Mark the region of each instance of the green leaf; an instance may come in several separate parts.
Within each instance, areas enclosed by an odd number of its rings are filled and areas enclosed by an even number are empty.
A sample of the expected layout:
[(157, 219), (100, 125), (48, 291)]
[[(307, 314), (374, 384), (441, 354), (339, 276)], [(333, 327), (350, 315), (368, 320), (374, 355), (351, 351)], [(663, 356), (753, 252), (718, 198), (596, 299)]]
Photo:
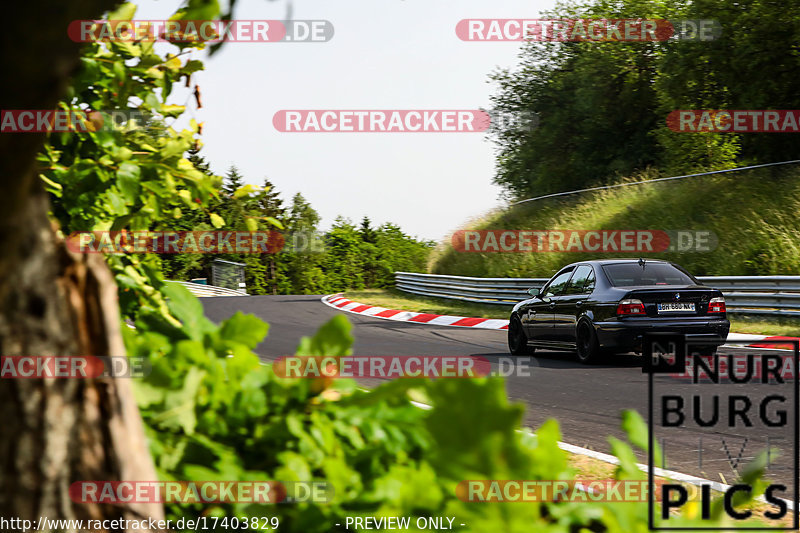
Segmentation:
[(216, 228), (220, 228), (224, 226), (225, 222), (223, 218), (215, 213), (211, 213), (210, 216), (210, 220), (212, 225)]
[(303, 455), (290, 451), (285, 451), (277, 454), (277, 459), (283, 466), (276, 470), (278, 479), (289, 481), (305, 481), (311, 479), (311, 472), (307, 460)]
[(249, 232), (254, 232), (258, 231), (258, 225), (257, 220), (251, 217), (249, 217), (245, 219), (245, 223), (247, 228)]
[(191, 74), (200, 70), (204, 70), (204, 66), (202, 61), (196, 60), (188, 60), (182, 70), (183, 74)]
[[(462, 476), (485, 476), (491, 479), (503, 479), (507, 476), (520, 476), (525, 480), (532, 461), (529, 453), (523, 452), (519, 445), (520, 436), (516, 431), (521, 421), (524, 407), (520, 404), (509, 405), (503, 381), (499, 379), (441, 379), (429, 383), (429, 393), (434, 409), (429, 412), (425, 426), (438, 444), (432, 460), (438, 471), (459, 479), (470, 479)], [(557, 451), (549, 450), (541, 452), (549, 461), (557, 457)], [(549, 438), (553, 431), (548, 425), (543, 434), (543, 438)], [(469, 452), (464, 454), (464, 443), (470, 443)], [(503, 457), (503, 461), (496, 461), (497, 457)]]
[(120, 161), (127, 161), (132, 157), (133, 153), (129, 148), (125, 147), (119, 147), (115, 154), (115, 158)]
[(135, 15), (137, 8), (136, 4), (130, 3), (124, 3), (115, 10), (108, 13), (106, 20), (124, 20), (131, 21)]
[[(641, 416), (636, 410), (627, 409), (622, 411), (622, 420), (621, 427), (632, 444), (647, 453), (649, 448), (648, 443), (648, 429), (647, 425)], [(658, 443), (654, 440), (654, 448), (653, 452), (656, 465), (661, 467), (661, 450)]]
[(182, 154), (186, 149), (184, 143), (176, 139), (169, 139), (161, 150), (160, 156), (164, 159), (168, 159), (176, 155)]
[(280, 229), (284, 229), (284, 227), (282, 223), (273, 217), (267, 216), (268, 217), (264, 217), (264, 218), (267, 222)]
[(168, 298), (168, 309), (174, 317), (181, 321), (184, 331), (193, 339), (200, 340), (204, 332), (213, 329), (213, 324), (204, 316), (202, 304), (186, 287), (177, 283), (166, 283), (162, 289), (162, 293)]
[(171, 70), (177, 70), (181, 68), (182, 64), (180, 58), (176, 56), (177, 57), (172, 57), (163, 63), (163, 66)]
[(146, 106), (152, 109), (159, 109), (160, 105), (161, 105), (156, 94), (152, 92), (148, 92), (144, 99), (144, 102)]
[[(197, 421), (195, 413), (195, 398), (206, 373), (193, 365), (188, 370), (180, 390), (166, 393), (165, 402), (165, 411), (155, 417), (155, 421), (162, 425), (175, 425), (181, 428), (185, 434), (190, 435), (194, 433)], [(184, 343), (193, 345), (195, 351), (199, 349), (197, 343)]]
[(169, 19), (172, 20), (210, 20), (217, 19), (220, 14), (220, 7), (217, 0), (189, 0), (188, 5), (180, 10)]
[(648, 429), (646, 424), (637, 411), (628, 409), (622, 411), (622, 422), (621, 426), (627, 435), (632, 444), (646, 451), (648, 448)]
[(127, 76), (127, 73), (125, 63), (122, 61), (116, 61), (113, 65), (113, 69), (115, 76), (117, 82), (123, 83)]
[(296, 351), (297, 355), (332, 356), (345, 356), (351, 353), (351, 347), (354, 339), (350, 333), (352, 326), (345, 315), (339, 314), (321, 326), (315, 335), (311, 338), (303, 337)]
[(165, 104), (160, 106), (160, 112), (165, 115), (174, 118), (179, 116), (186, 110), (185, 106), (181, 105), (169, 105)]
[(233, 198), (237, 199), (248, 196), (254, 193), (258, 188), (251, 184), (245, 184), (235, 190), (233, 194)]
[(632, 449), (629, 445), (614, 437), (609, 437), (608, 440), (611, 446), (612, 453), (621, 461), (616, 470), (616, 478), (624, 480), (627, 479), (643, 479), (645, 475), (637, 466), (637, 461)]
[(114, 215), (124, 215), (128, 214), (128, 206), (125, 197), (121, 194), (119, 192), (117, 188), (110, 188), (107, 192), (108, 203), (105, 204), (107, 211)]
[(128, 203), (134, 204), (138, 198), (140, 187), (140, 167), (136, 164), (130, 161), (126, 161), (121, 164), (117, 173), (117, 185)]
[(269, 329), (269, 325), (254, 315), (250, 314), (245, 314), (238, 310), (232, 317), (224, 321), (221, 325), (220, 332), (220, 336), (225, 340), (237, 342), (244, 344), (250, 349), (254, 349), (258, 343), (262, 341), (267, 334)]

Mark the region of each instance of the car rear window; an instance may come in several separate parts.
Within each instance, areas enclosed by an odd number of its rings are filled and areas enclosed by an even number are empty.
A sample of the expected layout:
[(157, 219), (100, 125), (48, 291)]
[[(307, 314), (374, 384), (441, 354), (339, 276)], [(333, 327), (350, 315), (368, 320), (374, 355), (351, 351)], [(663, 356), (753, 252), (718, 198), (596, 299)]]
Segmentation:
[(696, 284), (695, 280), (681, 270), (670, 264), (646, 262), (643, 267), (636, 263), (603, 265), (603, 269), (612, 285), (617, 287), (634, 286), (683, 285)]

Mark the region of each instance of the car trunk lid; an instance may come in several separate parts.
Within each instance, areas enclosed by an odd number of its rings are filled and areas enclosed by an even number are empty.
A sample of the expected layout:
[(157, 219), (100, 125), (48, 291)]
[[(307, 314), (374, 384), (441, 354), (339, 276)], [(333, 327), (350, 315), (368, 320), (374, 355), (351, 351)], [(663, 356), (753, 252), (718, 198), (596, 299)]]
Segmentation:
[(653, 318), (669, 318), (679, 316), (704, 316), (708, 314), (709, 301), (713, 298), (721, 296), (721, 291), (701, 286), (664, 286), (662, 287), (653, 287), (632, 289), (627, 293), (626, 298), (639, 300), (644, 304), (646, 315)]

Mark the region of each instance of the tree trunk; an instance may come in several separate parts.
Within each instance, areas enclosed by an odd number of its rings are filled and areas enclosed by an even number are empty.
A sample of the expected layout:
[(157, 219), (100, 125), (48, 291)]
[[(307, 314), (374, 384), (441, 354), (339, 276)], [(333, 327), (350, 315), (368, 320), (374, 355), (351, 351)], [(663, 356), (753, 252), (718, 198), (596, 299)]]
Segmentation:
[[(163, 518), (161, 504), (138, 504), (125, 507), (71, 502), (68, 491), (71, 483), (83, 480), (156, 480), (155, 471), (146, 444), (142, 424), (128, 379), (103, 378), (95, 379), (0, 379), (0, 517), (36, 520), (41, 516), (48, 518)], [(101, 255), (80, 256), (67, 251), (47, 219), (48, 199), (36, 175), (35, 160), (45, 135), (36, 133), (0, 134), (0, 175), (3, 181), (0, 197), (0, 355), (55, 356), (124, 356), (114, 281)], [(78, 0), (45, 2), (45, 6), (26, 0), (6, 5), (7, 27), (0, 35), (0, 68), (5, 82), (0, 85), (0, 109), (54, 109), (79, 59), (79, 45), (68, 40), (66, 28), (73, 19), (96, 19), (116, 4), (117, 0)]]

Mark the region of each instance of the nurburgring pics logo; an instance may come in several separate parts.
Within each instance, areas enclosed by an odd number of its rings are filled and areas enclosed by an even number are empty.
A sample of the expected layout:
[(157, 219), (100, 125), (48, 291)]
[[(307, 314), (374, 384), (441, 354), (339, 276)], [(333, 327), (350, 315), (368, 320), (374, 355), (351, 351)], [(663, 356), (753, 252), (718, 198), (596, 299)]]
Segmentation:
[(460, 230), (453, 233), (451, 244), (456, 252), (496, 253), (505, 252), (523, 253), (560, 252), (594, 252), (647, 253), (670, 252), (709, 252), (717, 247), (718, 240), (714, 232), (702, 230)]
[[(794, 376), (798, 363), (798, 340), (774, 341), (792, 349), (792, 354), (749, 349), (744, 353), (712, 353), (730, 350), (731, 345), (746, 344), (752, 341), (727, 339), (725, 346), (717, 348), (720, 340), (688, 335), (644, 333), (643, 338), (643, 372), (648, 374), (648, 449), (653, 451), (658, 440), (662, 465), (685, 473), (693, 467), (693, 458), (697, 458), (697, 470), (705, 478), (722, 479), (724, 486), (704, 480), (693, 485), (674, 479), (663, 484), (661, 494), (651, 497), (648, 502), (649, 530), (697, 530), (675, 525), (676, 511), (695, 501), (699, 520), (716, 520), (715, 514), (722, 513), (736, 522), (734, 527), (703, 527), (698, 529), (796, 530), (798, 526), (798, 441), (800, 437), (798, 422), (800, 388)], [(651, 451), (648, 457), (648, 481), (653, 484), (655, 456)], [(752, 500), (763, 493), (762, 504), (755, 508)], [(655, 502), (660, 503), (660, 521), (656, 523)], [(722, 497), (714, 501), (712, 490), (722, 493)], [(669, 379), (684, 376), (688, 371), (690, 379)], [(785, 523), (790, 517), (794, 525), (788, 528)], [(733, 477), (729, 484), (723, 474)]]
[(706, 41), (718, 38), (721, 33), (721, 26), (718, 21), (709, 19), (672, 21), (660, 19), (638, 19), (463, 19), (456, 24), (456, 35), (463, 41), (543, 41), (570, 42), (648, 42), (674, 40)]
[(334, 36), (334, 29), (332, 23), (326, 20), (233, 20), (229, 21), (215, 20), (75, 20), (69, 24), (67, 32), (70, 39), (75, 42), (162, 42), (181, 43), (202, 42), (207, 43), (236, 42), (327, 42)]
[(666, 119), (666, 123), (669, 129), (676, 132), (706, 132), (739, 133), (757, 132), (772, 133), (797, 133), (800, 129), (800, 110), (723, 110), (676, 110), (669, 113)]

